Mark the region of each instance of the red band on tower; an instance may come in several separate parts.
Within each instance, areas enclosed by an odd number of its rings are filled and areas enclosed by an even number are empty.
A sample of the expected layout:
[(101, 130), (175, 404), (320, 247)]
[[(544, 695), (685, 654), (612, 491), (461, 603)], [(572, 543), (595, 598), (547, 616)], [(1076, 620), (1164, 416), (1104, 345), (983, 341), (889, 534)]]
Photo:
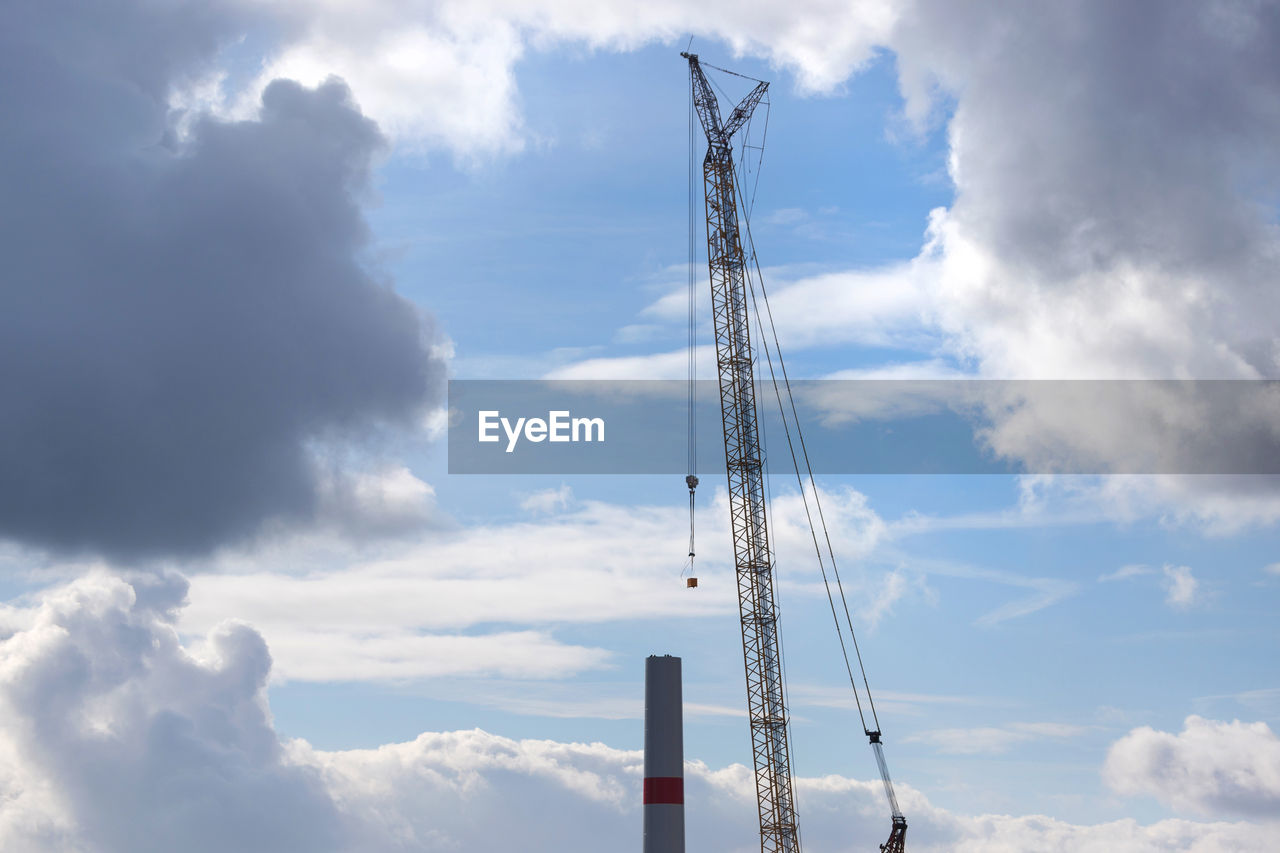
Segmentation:
[(683, 781), (682, 777), (653, 777), (643, 779), (643, 804), (684, 804)]

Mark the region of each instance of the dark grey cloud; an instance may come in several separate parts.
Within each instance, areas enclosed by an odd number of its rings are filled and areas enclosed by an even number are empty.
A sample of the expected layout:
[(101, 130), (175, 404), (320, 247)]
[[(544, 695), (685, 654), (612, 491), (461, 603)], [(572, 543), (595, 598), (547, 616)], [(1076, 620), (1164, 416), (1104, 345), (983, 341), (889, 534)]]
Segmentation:
[(366, 258), (369, 236), (360, 205), (369, 187), (371, 160), (385, 144), (375, 125), (361, 115), (341, 81), (312, 90), (279, 80), (265, 90), (259, 119), (234, 123), (201, 117), (178, 139), (166, 99), (170, 87), (206, 69), (219, 45), (254, 23), (237, 17), (236, 4), (55, 3), (8, 4), (0, 34), (0, 98), (8, 113), (0, 144), (0, 255), (5, 259), (0, 296), (0, 535), (45, 547), (134, 555), (193, 553), (252, 534), (269, 518), (302, 521), (314, 516), (326, 485), (313, 463), (317, 446), (345, 442), (380, 424), (408, 422), (433, 400), (442, 367), (429, 355), (431, 325), (397, 294)]
[[(1280, 62), (1280, 5), (1252, 0), (1189, 2), (1085, 0), (1063, 4), (954, 3), (917, 0), (893, 37), (904, 85), (918, 110), (932, 81), (954, 97), (954, 114), (948, 126), (956, 191), (944, 243), (952, 258), (951, 275), (973, 279), (952, 288), (949, 320), (964, 346), (996, 375), (1235, 378), (1280, 376), (1280, 341), (1274, 329), (1280, 294), (1273, 285), (1280, 251), (1274, 204), (1280, 190)], [(996, 268), (965, 267), (964, 248), (975, 246)]]
[(898, 34), (908, 74), (931, 73), (959, 95), (953, 125), (959, 196), (956, 207), (971, 229), (1003, 257), (1056, 277), (1127, 262), (1154, 262), (1171, 271), (1218, 272), (1272, 246), (1262, 203), (1277, 189), (1277, 153), (1270, 141), (1280, 129), (1280, 65), (1275, 58), (1280, 39), (1280, 6), (1246, 0), (1178, 4), (1153, 0), (1115, 3), (1096, 0), (1043, 7), (995, 3), (959, 4), (921, 0), (917, 14)]
[[(950, 3), (940, 0), (912, 0), (891, 39), (911, 110), (919, 116), (938, 90), (952, 111), (947, 124), (955, 199), (935, 220), (925, 257), (937, 262), (935, 315), (955, 352), (992, 378), (1280, 378), (1280, 291), (1274, 286), (1280, 253), (1275, 204), (1280, 192), (1280, 6), (1256, 0), (1189, 2), (1082, 0), (1066, 4)], [(1201, 406), (1173, 407), (1141, 394), (1060, 438), (1082, 455), (1115, 460), (1115, 470), (1137, 470), (1132, 461), (1151, 455), (1140, 423), (1161, 429), (1173, 454), (1200, 464), (1205, 447), (1231, 464), (1219, 470), (1244, 471), (1248, 460), (1275, 457), (1274, 406), (1234, 412), (1226, 423)], [(1107, 480), (1107, 503), (1125, 515), (1135, 506), (1225, 532), (1280, 518), (1275, 478), (1242, 476)], [(1054, 415), (1031, 404), (996, 424), (992, 442), (1006, 452), (1038, 454), (1025, 424)]]

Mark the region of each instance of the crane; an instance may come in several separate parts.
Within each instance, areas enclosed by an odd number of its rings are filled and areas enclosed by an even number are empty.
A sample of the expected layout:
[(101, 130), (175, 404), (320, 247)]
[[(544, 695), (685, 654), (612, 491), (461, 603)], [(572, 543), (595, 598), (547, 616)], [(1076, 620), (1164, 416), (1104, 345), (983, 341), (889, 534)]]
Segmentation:
[(709, 265), (733, 543), (734, 548), (762, 853), (799, 853), (799, 842), (792, 781), (787, 714), (781, 668), (771, 548), (769, 540), (745, 279), (746, 265), (738, 223), (731, 136), (747, 122), (767, 90), (768, 84), (760, 81), (723, 122), (715, 94), (702, 71), (697, 54), (682, 53), (689, 63), (694, 91), (694, 105), (709, 144), (703, 163)]
[[(800, 841), (793, 787), (788, 722), (774, 581), (774, 561), (770, 541), (747, 290), (749, 270), (742, 243), (732, 137), (748, 123), (767, 92), (769, 83), (759, 80), (725, 119), (697, 54), (682, 52), (690, 68), (693, 106), (708, 142), (703, 167), (709, 274), (734, 555), (762, 853), (800, 853)], [(899, 809), (885, 761), (878, 722), (872, 705), (874, 728), (862, 723), (874, 751), (892, 812), (890, 839), (879, 847), (883, 853), (905, 853), (906, 821)], [(698, 481), (691, 473), (688, 482), (691, 495)], [(839, 633), (840, 625), (832, 597), (832, 611)]]

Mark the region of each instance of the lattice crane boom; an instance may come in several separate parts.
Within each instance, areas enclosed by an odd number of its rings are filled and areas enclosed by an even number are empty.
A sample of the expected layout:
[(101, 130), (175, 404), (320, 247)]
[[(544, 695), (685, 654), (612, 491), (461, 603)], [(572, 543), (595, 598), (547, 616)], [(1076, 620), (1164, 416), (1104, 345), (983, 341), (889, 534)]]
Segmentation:
[[(768, 84), (760, 80), (725, 119), (697, 55), (684, 52), (690, 68), (693, 104), (708, 143), (703, 165), (709, 269), (729, 496), (762, 853), (799, 853), (800, 843), (794, 799), (788, 726), (764, 480), (764, 455), (761, 448), (748, 303), (749, 272), (738, 219), (740, 193), (736, 185), (731, 137), (748, 123), (767, 92)], [(890, 839), (880, 846), (881, 853), (905, 853), (906, 819), (900, 811), (884, 755), (878, 718), (858, 647), (816, 488), (813, 496), (855, 656), (863, 680), (873, 725), (869, 726), (858, 697), (858, 690), (808, 501), (795, 446), (788, 431), (788, 442), (809, 521), (854, 697), (880, 772), (891, 811)], [(805, 467), (812, 482), (812, 471), (792, 399), (792, 417)], [(777, 383), (767, 338), (761, 341), (776, 389)], [(788, 400), (792, 395), (780, 351), (778, 356)], [(756, 272), (765, 306), (768, 300), (757, 264)], [(692, 495), (698, 479), (689, 475), (692, 518)], [(690, 301), (691, 357), (693, 344), (693, 307)], [(692, 265), (692, 219), (689, 245)], [(773, 329), (773, 346), (777, 349), (777, 332)], [(751, 226), (745, 212), (748, 240)]]
[(694, 105), (709, 145), (703, 163), (709, 267), (731, 518), (759, 818), (762, 853), (800, 853), (793, 789), (788, 728), (774, 590), (773, 559), (769, 537), (745, 275), (747, 270), (738, 221), (731, 136), (747, 122), (769, 86), (761, 81), (735, 108), (727, 120), (722, 120), (717, 100), (695, 54), (683, 53), (691, 70)]

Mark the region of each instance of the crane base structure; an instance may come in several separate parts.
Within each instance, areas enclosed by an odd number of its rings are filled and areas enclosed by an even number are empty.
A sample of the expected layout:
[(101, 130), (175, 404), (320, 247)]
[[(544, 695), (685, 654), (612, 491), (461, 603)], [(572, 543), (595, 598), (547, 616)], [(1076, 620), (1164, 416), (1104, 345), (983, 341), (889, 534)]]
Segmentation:
[(905, 853), (905, 841), (907, 825), (904, 817), (900, 816), (894, 816), (892, 822), (892, 827), (890, 836), (887, 842), (880, 845), (880, 850), (884, 853)]

